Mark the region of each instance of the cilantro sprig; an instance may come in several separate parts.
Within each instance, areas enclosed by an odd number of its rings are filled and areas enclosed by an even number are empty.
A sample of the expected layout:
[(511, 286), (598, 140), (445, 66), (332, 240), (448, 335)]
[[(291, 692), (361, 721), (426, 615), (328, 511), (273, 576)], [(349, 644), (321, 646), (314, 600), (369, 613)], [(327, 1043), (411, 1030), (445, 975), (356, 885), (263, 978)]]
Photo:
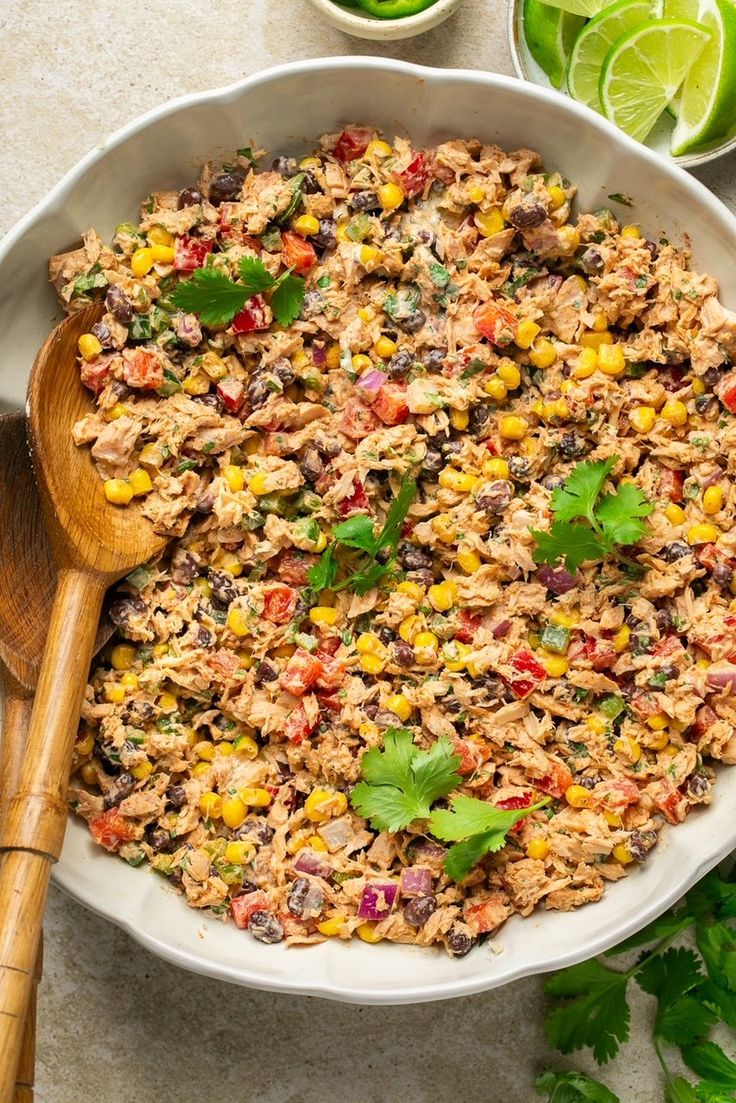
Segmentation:
[(215, 267), (203, 267), (195, 270), (190, 279), (179, 283), (170, 296), (172, 303), (184, 312), (197, 314), (203, 324), (211, 326), (225, 326), (242, 310), (254, 295), (270, 292), (270, 304), (277, 322), (283, 326), (289, 325), (299, 316), (305, 293), (304, 279), (292, 274), (290, 268), (276, 278), (267, 270), (263, 261), (256, 257), (244, 256), (238, 264), (239, 282), (235, 282)]
[[(657, 1001), (652, 1030), (652, 1045), (665, 1077), (664, 1103), (725, 1103), (736, 1098), (736, 1062), (709, 1035), (719, 1023), (736, 1030), (736, 866), (725, 873), (713, 870), (676, 906), (607, 954), (612, 957), (641, 947), (648, 947), (627, 971), (614, 970), (597, 959), (575, 965), (552, 976), (545, 984), (545, 991), (556, 1001), (546, 1020), (548, 1040), (564, 1054), (588, 1046), (599, 1065), (610, 1061), (628, 1038), (630, 1022), (628, 991), (632, 981)], [(576, 1071), (546, 1072), (535, 1082), (539, 1094), (547, 1093), (548, 1103), (621, 1103), (606, 1086)], [(668, 1047), (676, 1047), (686, 1067), (699, 1078), (698, 1082), (672, 1071), (668, 1062)], [(672, 945), (685, 935), (694, 945)]]
[(440, 739), (424, 752), (414, 744), (411, 732), (407, 729), (389, 728), (384, 735), (383, 748), (373, 747), (364, 753), (361, 765), (363, 780), (356, 785), (351, 794), (351, 804), (376, 830), (398, 832), (415, 820), (429, 818), (432, 803), (445, 796), (462, 782), (457, 770), (460, 761), (449, 742)]
[[(405, 519), (417, 492), (417, 482), (410, 476), (406, 476), (387, 513), (384, 524), (378, 535), (374, 534), (374, 522), (368, 514), (358, 514), (335, 526), (332, 531), (333, 541), (308, 573), (309, 584), (316, 590), (328, 589), (339, 590), (350, 587), (360, 596), (375, 587), (393, 568)], [(336, 582), (339, 569), (338, 551), (342, 549), (364, 553), (356, 569), (340, 582)]]
[(573, 573), (582, 563), (601, 559), (615, 551), (617, 547), (634, 544), (645, 536), (648, 530), (643, 521), (654, 509), (653, 504), (647, 501), (638, 487), (630, 483), (621, 483), (613, 493), (602, 494), (603, 487), (618, 459), (616, 455), (604, 461), (583, 461), (573, 469), (563, 485), (553, 492), (551, 503), (554, 520), (548, 532), (531, 529), (537, 545), (533, 553), (534, 562), (555, 565), (561, 561)]
[(455, 842), (447, 851), (444, 863), (445, 872), (456, 881), (462, 881), (470, 871), (486, 854), (496, 852), (505, 845), (508, 831), (527, 815), (549, 803), (548, 798), (523, 809), (500, 809), (480, 799), (458, 794), (450, 800), (451, 808), (433, 811), (429, 821), (429, 831), (440, 840)]

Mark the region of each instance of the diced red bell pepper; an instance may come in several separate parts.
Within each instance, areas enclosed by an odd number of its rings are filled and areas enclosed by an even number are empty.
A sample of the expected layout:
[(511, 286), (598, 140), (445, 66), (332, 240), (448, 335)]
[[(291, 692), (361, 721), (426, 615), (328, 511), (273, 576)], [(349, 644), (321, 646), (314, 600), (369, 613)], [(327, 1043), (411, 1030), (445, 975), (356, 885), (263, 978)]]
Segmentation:
[(231, 678), (240, 667), (240, 660), (234, 652), (225, 648), (221, 648), (212, 654), (207, 656), (206, 665), (217, 679), (224, 682)]
[(525, 698), (547, 679), (547, 672), (531, 651), (527, 649), (522, 649), (515, 654), (510, 661), (514, 674), (504, 679), (518, 699)]
[(113, 807), (90, 820), (88, 825), (90, 833), (95, 843), (102, 846), (109, 851), (116, 851), (122, 844), (135, 838), (135, 833), (129, 824), (116, 807)]
[(322, 689), (329, 690), (333, 690), (341, 686), (345, 678), (345, 668), (342, 662), (326, 651), (320, 648), (316, 653), (316, 657), (321, 665), (321, 670), (316, 681), (317, 686)]
[(385, 425), (395, 426), (405, 421), (409, 413), (409, 409), (406, 399), (406, 389), (397, 384), (386, 383), (379, 390), (372, 404), (372, 412), (376, 414)]
[(254, 295), (248, 301), (247, 306), (233, 318), (231, 325), (232, 333), (239, 334), (267, 330), (270, 325), (270, 313), (265, 301), (261, 295)]
[(461, 610), (457, 615), (458, 626), (455, 630), (455, 639), (463, 643), (469, 644), (473, 642), (476, 633), (481, 624), (481, 618), (466, 610)]
[(297, 648), (279, 677), (279, 685), (287, 692), (295, 696), (303, 696), (319, 679), (323, 669), (320, 659), (303, 648)]
[(349, 516), (352, 512), (366, 512), (369, 508), (369, 502), (362, 484), (356, 476), (353, 482), (353, 493), (338, 503), (338, 510), (342, 518)]
[(518, 323), (517, 319), (513, 313), (493, 300), (489, 300), (476, 308), (473, 314), (473, 319), (476, 329), (493, 344), (499, 347), (503, 347), (509, 344), (514, 340)]
[(144, 390), (155, 390), (164, 383), (164, 373), (163, 364), (155, 354), (143, 348), (125, 349), (123, 355), (123, 374), (125, 383), (132, 388)]
[(379, 426), (378, 418), (371, 408), (367, 407), (363, 402), (356, 398), (352, 398), (347, 402), (342, 414), (341, 431), (352, 439), (358, 441), (362, 440)]
[(247, 929), (250, 918), (257, 912), (269, 910), (268, 898), (263, 890), (256, 890), (231, 899), (231, 913), (237, 927), (242, 930)]
[(482, 764), (483, 758), (479, 744), (471, 740), (457, 737), (453, 741), (453, 746), (454, 754), (458, 756), (460, 760), (460, 764), (457, 768), (458, 773), (463, 777), (467, 777), (473, 774)]
[(702, 736), (718, 719), (716, 712), (708, 705), (703, 705), (697, 710), (692, 728), (693, 732), (698, 736)]
[(245, 391), (244, 384), (239, 380), (231, 377), (227, 377), (217, 382), (216, 392), (226, 410), (230, 413), (237, 414), (243, 404)]
[(343, 703), (338, 693), (334, 692), (323, 692), (317, 691), (316, 695), (321, 708), (334, 712), (342, 712)]
[(660, 658), (670, 657), (684, 650), (682, 643), (678, 636), (674, 635), (670, 635), (662, 638), (653, 646), (651, 654)]
[(682, 501), (683, 495), (684, 477), (681, 471), (664, 468), (659, 476), (658, 485), (658, 492), (661, 497), (676, 503)]
[(567, 766), (561, 761), (553, 759), (549, 761), (549, 773), (542, 778), (535, 781), (535, 786), (543, 792), (557, 799), (561, 798), (573, 783), (573, 777)]
[(617, 654), (613, 646), (606, 640), (588, 636), (583, 639), (576, 639), (570, 646), (568, 650), (568, 657), (571, 662), (579, 657), (591, 662), (592, 670), (600, 671), (610, 667), (617, 658)]
[(363, 127), (348, 126), (341, 133), (335, 145), (333, 153), (337, 161), (344, 163), (357, 159), (363, 155), (374, 135), (374, 131)]
[(622, 778), (604, 783), (599, 783), (595, 790), (596, 805), (600, 804), (609, 810), (622, 811), (626, 808), (637, 803), (640, 798), (640, 791), (636, 783), (629, 779)]
[(282, 231), (281, 237), (282, 241), (282, 260), (285, 265), (300, 274), (307, 272), (317, 262), (317, 255), (313, 246), (302, 236), (290, 231)]
[(689, 807), (687, 799), (680, 790), (669, 785), (666, 781), (661, 781), (655, 791), (653, 800), (656, 806), (662, 813), (670, 824), (677, 824), (683, 822), (686, 817)]
[(418, 152), (405, 169), (395, 175), (395, 178), (407, 197), (414, 197), (423, 191), (430, 178), (430, 169), (423, 152)]
[(309, 568), (316, 563), (316, 557), (310, 557), (293, 550), (288, 550), (283, 553), (279, 560), (276, 570), (277, 575), (283, 582), (302, 586), (307, 584)]
[(716, 392), (724, 406), (732, 413), (736, 413), (736, 372), (731, 372), (720, 381), (716, 388)]
[(659, 699), (652, 694), (645, 691), (636, 694), (631, 697), (629, 704), (631, 709), (639, 719), (645, 720), (661, 712), (661, 704)]
[(174, 267), (179, 271), (190, 272), (203, 267), (207, 257), (212, 252), (212, 242), (199, 238), (185, 235), (176, 239), (175, 248)]
[(532, 793), (525, 793), (525, 794), (511, 797), (495, 802), (495, 807), (505, 810), (518, 810), (530, 807), (532, 803)]
[(275, 624), (287, 624), (292, 618), (296, 608), (298, 597), (297, 591), (291, 587), (282, 583), (272, 583), (265, 588), (263, 618)]
[(733, 565), (733, 561), (720, 549), (714, 544), (703, 544), (697, 546), (694, 550), (699, 563), (708, 570), (712, 572), (717, 564)]
[(80, 364), (80, 376), (82, 384), (94, 393), (99, 394), (104, 388), (110, 377), (110, 356), (99, 356), (90, 361), (82, 360)]
[(470, 904), (465, 908), (463, 918), (476, 934), (489, 933), (497, 929), (509, 915), (511, 910), (504, 895), (499, 894), (479, 904)]
[(285, 738), (289, 741), (295, 744), (300, 744), (310, 733), (314, 725), (309, 719), (301, 701), (296, 709), (291, 712), (285, 721), (283, 729)]

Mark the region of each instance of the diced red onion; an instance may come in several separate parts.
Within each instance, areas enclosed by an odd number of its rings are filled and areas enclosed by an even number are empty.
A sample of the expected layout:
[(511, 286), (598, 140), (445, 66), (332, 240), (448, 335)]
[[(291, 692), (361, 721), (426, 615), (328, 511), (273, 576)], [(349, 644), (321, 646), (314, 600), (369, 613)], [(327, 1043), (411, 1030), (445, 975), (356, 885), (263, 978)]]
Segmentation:
[(718, 666), (712, 665), (707, 672), (707, 683), (711, 688), (722, 689), (726, 689), (732, 693), (736, 691), (736, 665), (729, 663), (724, 663)]
[(329, 878), (333, 872), (333, 868), (332, 864), (323, 854), (313, 850), (308, 847), (304, 847), (298, 852), (298, 856), (293, 868), (300, 872), (323, 878)]
[(427, 840), (417, 843), (412, 849), (412, 857), (419, 862), (426, 862), (431, 865), (435, 865), (442, 862), (446, 853), (446, 848), (436, 843), (431, 842)]
[(395, 881), (371, 881), (365, 885), (360, 902), (358, 914), (361, 919), (372, 921), (382, 920), (388, 916), (392, 910), (398, 893), (398, 885)]
[(507, 635), (512, 626), (512, 622), (509, 620), (502, 620), (493, 626), (491, 630), (494, 638), (502, 638)]
[(400, 878), (400, 887), (402, 896), (425, 896), (432, 893), (432, 871), (425, 867), (411, 866), (403, 869)]
[(577, 587), (577, 582), (573, 575), (563, 568), (555, 569), (548, 565), (543, 565), (538, 568), (536, 575), (537, 579), (551, 591), (558, 595), (562, 595)]
[(364, 396), (370, 399), (375, 398), (382, 386), (387, 382), (388, 378), (387, 374), (376, 369), (370, 369), (360, 376), (355, 385), (356, 389)]
[(183, 313), (176, 316), (174, 320), (174, 329), (178, 339), (183, 343), (190, 347), (196, 347), (202, 342), (202, 333), (200, 325), (196, 315)]
[(724, 473), (722, 469), (717, 466), (713, 473), (706, 479), (702, 481), (701, 485), (703, 489), (706, 489), (717, 484), (722, 480)]
[(311, 348), (312, 359), (315, 366), (323, 366), (326, 362), (326, 351), (324, 347), (316, 345), (312, 345)]

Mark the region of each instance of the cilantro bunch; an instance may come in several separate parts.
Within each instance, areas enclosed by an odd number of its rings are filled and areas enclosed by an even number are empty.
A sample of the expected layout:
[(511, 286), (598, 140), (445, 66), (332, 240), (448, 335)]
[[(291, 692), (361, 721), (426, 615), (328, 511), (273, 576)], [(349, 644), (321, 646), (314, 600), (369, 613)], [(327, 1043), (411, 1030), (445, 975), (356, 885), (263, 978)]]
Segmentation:
[[(648, 947), (627, 971), (611, 969), (596, 958), (556, 973), (545, 984), (545, 991), (556, 1001), (545, 1022), (548, 1040), (564, 1054), (588, 1046), (599, 1065), (612, 1059), (629, 1036), (630, 1012), (627, 995), (631, 981), (656, 1000), (656, 1012), (652, 1029), (654, 1049), (665, 1076), (664, 1103), (724, 1103), (736, 1099), (736, 1062), (709, 1035), (719, 1023), (736, 1030), (736, 878), (733, 866), (725, 875), (713, 870), (675, 907), (614, 949), (607, 956), (613, 956), (644, 946)], [(535, 1083), (539, 1094), (548, 1093), (549, 1103), (621, 1103), (602, 1083), (576, 1071), (545, 1072)], [(700, 1078), (696, 1082), (671, 1070), (666, 1047), (676, 1047), (686, 1067)], [(671, 945), (688, 931), (698, 951), (690, 946)]]
[[(335, 526), (332, 531), (333, 541), (308, 573), (309, 584), (316, 590), (329, 589), (338, 590), (350, 588), (361, 596), (377, 585), (393, 568), (404, 523), (409, 509), (417, 493), (417, 482), (408, 475), (403, 481), (398, 493), (388, 510), (384, 524), (379, 533), (375, 536), (373, 521), (369, 514), (358, 514)], [(340, 582), (336, 582), (339, 569), (338, 553), (341, 548), (358, 551), (363, 553), (356, 569)]]
[(204, 325), (216, 327), (226, 325), (242, 310), (254, 295), (270, 292), (270, 304), (276, 321), (283, 326), (289, 326), (300, 314), (305, 293), (304, 279), (293, 275), (290, 269), (275, 277), (270, 274), (262, 260), (251, 256), (241, 257), (238, 267), (240, 282), (235, 282), (215, 267), (203, 267), (195, 270), (189, 280), (180, 282), (170, 296), (172, 303), (184, 312), (197, 314)]
[(617, 547), (634, 544), (645, 536), (648, 530), (642, 520), (655, 508), (632, 483), (621, 483), (614, 493), (602, 494), (603, 486), (619, 458), (615, 455), (605, 461), (583, 461), (573, 469), (563, 485), (553, 492), (551, 503), (554, 520), (548, 532), (531, 529), (537, 545), (533, 553), (534, 562), (555, 565), (561, 560), (572, 573), (584, 562), (598, 560), (615, 551)]

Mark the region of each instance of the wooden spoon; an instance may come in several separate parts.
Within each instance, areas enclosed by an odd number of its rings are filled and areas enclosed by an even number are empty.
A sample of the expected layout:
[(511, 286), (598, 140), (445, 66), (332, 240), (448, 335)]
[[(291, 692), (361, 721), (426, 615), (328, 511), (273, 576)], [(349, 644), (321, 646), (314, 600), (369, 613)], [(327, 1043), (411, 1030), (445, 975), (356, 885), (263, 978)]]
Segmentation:
[(80, 381), (76, 359), (78, 338), (99, 319), (102, 307), (95, 305), (72, 315), (52, 332), (36, 356), (28, 385), (28, 411), (31, 454), (52, 549), (60, 571), (18, 785), (0, 832), (0, 851), (6, 851), (0, 871), (0, 1101), (9, 1098), (14, 1080), (33, 980), (51, 865), (59, 857), (66, 823), (66, 795), (71, 757), (104, 593), (111, 584), (165, 548), (165, 539), (155, 534), (135, 501), (125, 508), (108, 504), (88, 451), (73, 445), (71, 426), (93, 407)]
[[(0, 686), (4, 689), (3, 710), (3, 737), (0, 746), (0, 824), (3, 818), (6, 803), (16, 792), (39, 671), (56, 587), (57, 571), (49, 545), (27, 448), (25, 414), (16, 413), (0, 416), (0, 517), (4, 518), (0, 530)], [(32, 1103), (35, 1059), (35, 1019), (36, 987), (41, 975), (42, 952), (39, 948), (16, 1079), (14, 1103)], [(113, 624), (104, 615), (97, 632), (95, 650), (101, 650), (113, 633)]]

